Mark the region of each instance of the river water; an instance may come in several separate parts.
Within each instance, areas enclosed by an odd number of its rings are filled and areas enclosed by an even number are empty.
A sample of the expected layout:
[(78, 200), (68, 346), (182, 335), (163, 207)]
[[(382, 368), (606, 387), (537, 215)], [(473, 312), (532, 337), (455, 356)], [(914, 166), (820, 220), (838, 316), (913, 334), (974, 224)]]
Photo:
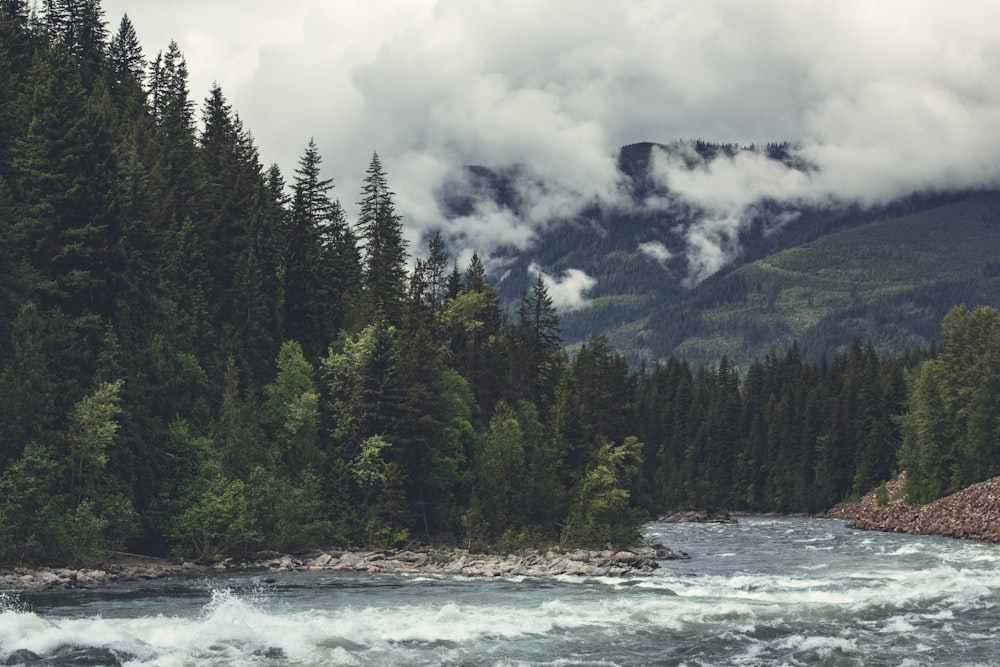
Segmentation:
[(542, 665), (565, 666), (679, 665), (1000, 665), (1000, 546), (924, 537), (850, 531), (837, 519), (749, 517), (734, 525), (650, 524), (647, 538), (690, 553), (692, 560), (667, 562), (653, 577), (624, 579), (518, 578), (485, 580), (447, 577), (366, 575), (326, 572), (280, 575), (271, 584), (253, 573), (192, 580), (122, 584), (99, 590), (10, 595), (0, 598), (0, 665), (264, 665)]

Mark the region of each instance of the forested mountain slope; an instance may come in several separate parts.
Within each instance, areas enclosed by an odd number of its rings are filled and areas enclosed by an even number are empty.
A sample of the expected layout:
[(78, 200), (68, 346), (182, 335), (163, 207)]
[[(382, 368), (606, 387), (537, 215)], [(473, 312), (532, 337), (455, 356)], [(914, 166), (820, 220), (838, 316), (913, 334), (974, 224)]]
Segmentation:
[[(692, 286), (683, 232), (701, 213), (679, 202), (657, 207), (643, 204), (653, 197), (671, 199), (671, 193), (651, 177), (653, 152), (693, 151), (707, 162), (744, 151), (763, 151), (772, 160), (787, 160), (786, 146), (777, 143), (760, 150), (688, 141), (670, 145), (636, 144), (622, 148), (618, 161), (631, 197), (631, 206), (591, 208), (542, 234), (536, 246), (523, 254), (509, 253), (500, 299), (514, 303), (530, 285), (532, 264), (556, 278), (572, 267), (595, 279), (583, 307), (562, 312), (564, 341), (572, 351), (593, 332), (600, 332), (634, 364), (677, 354), (694, 363), (714, 364), (724, 354), (742, 366), (775, 346), (781, 351), (797, 338), (804, 358), (817, 360), (849, 345), (854, 337), (876, 340), (880, 353), (897, 353), (935, 341), (944, 314), (954, 304), (999, 304), (1000, 196), (997, 192), (961, 191), (914, 194), (886, 205), (866, 206), (840, 201), (820, 206), (795, 206), (768, 201), (756, 208), (738, 237), (739, 249), (725, 268)], [(478, 170), (502, 204), (516, 208), (510, 185), (512, 174)], [(653, 257), (646, 247), (657, 243), (670, 257)]]
[(874, 340), (879, 353), (889, 354), (922, 347), (940, 338), (940, 322), (953, 304), (996, 305), (1000, 300), (1000, 196), (996, 193), (971, 193), (961, 198), (911, 215), (876, 221), (790, 248), (709, 279), (678, 300), (653, 308), (647, 321), (649, 348), (654, 357), (673, 354), (708, 362), (724, 353), (737, 360), (760, 356), (775, 344), (781, 349), (797, 338), (804, 357), (815, 359), (848, 345), (854, 337)]

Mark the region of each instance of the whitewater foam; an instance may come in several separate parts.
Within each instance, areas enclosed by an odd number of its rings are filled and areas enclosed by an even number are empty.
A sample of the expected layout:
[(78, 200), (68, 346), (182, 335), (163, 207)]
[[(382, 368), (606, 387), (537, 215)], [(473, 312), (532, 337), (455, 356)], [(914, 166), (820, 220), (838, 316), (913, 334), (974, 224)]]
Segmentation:
[[(45, 659), (68, 647), (84, 647), (83, 656), (101, 663), (100, 655), (116, 657), (129, 667), (252, 664), (268, 667), (288, 665), (405, 665), (458, 664), (507, 665), (777, 664), (906, 664), (968, 664), (1000, 662), (996, 618), (1000, 603), (997, 550), (910, 536), (839, 534), (830, 540), (830, 523), (817, 520), (741, 520), (741, 526), (653, 528), (656, 540), (703, 554), (726, 554), (670, 564), (675, 571), (639, 579), (574, 577), (473, 580), (449, 577), (404, 577), (334, 574), (279, 576), (273, 586), (252, 579), (183, 586), (174, 598), (169, 585), (148, 592), (162, 603), (143, 602), (142, 613), (130, 619), (119, 597), (107, 596), (107, 617), (80, 610), (82, 593), (0, 598), (0, 663), (30, 663), (28, 651)], [(807, 546), (832, 546), (833, 551), (806, 551)], [(86, 607), (100, 610), (99, 594)], [(65, 611), (60, 611), (59, 595), (67, 597)]]

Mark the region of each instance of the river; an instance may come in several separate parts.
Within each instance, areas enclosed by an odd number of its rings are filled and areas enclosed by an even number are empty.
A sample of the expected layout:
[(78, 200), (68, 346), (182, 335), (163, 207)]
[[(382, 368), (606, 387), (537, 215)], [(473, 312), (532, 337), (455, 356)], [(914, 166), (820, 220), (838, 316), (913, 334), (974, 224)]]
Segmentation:
[(480, 579), (315, 572), (280, 575), (269, 581), (251, 573), (200, 579), (120, 584), (103, 589), (0, 596), (0, 665), (154, 665), (158, 666), (245, 665), (511, 665), (596, 666), (641, 665), (1000, 665), (1000, 546), (928, 537), (850, 531), (837, 519), (749, 517), (734, 525), (649, 524), (647, 538), (690, 553), (691, 560), (665, 562), (655, 576), (625, 579), (536, 578)]

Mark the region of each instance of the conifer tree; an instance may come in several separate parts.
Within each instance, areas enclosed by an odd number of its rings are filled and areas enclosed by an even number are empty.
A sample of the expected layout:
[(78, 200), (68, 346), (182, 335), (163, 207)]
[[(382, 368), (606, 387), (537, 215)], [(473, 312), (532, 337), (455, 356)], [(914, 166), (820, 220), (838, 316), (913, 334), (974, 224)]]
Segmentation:
[(263, 360), (276, 357), (282, 333), (283, 302), (281, 242), (287, 223), (287, 212), (283, 206), (287, 198), (284, 192), (284, 182), (277, 165), (272, 165), (259, 184), (251, 205), (246, 233), (247, 241), (238, 262), (235, 274), (236, 288), (242, 308), (237, 319), (240, 336), (244, 346), (245, 364), (250, 371), (251, 381), (259, 382), (271, 377), (272, 364)]
[(324, 229), (339, 219), (339, 207), (330, 198), (328, 193), (333, 187), (332, 179), (321, 179), (320, 170), (322, 159), (314, 143), (311, 139), (297, 167), (287, 230), (285, 234), (284, 297), (283, 325), (286, 339), (299, 341), (308, 359), (317, 359), (334, 338), (334, 326), (338, 323), (331, 312), (340, 305), (334, 300), (335, 286), (329, 284), (330, 274), (329, 248), (324, 246), (322, 235)]
[[(483, 273), (481, 281), (474, 280), (466, 283), (447, 303), (440, 316), (443, 331), (447, 341), (452, 367), (462, 373), (483, 412), (483, 417), (488, 420), (495, 404), (505, 392), (507, 378), (505, 373), (506, 353), (497, 288), (488, 284)], [(482, 264), (474, 252), (467, 276), (471, 271), (477, 273)]]
[(152, 63), (149, 85), (150, 112), (156, 127), (158, 141), (156, 161), (151, 168), (151, 188), (153, 199), (158, 205), (156, 216), (157, 223), (164, 228), (171, 224), (177, 224), (189, 218), (194, 222), (198, 217), (195, 205), (200, 180), (199, 163), (197, 158), (194, 116), (194, 106), (189, 97), (187, 64), (176, 42), (171, 41), (165, 54), (161, 51)]
[(16, 140), (25, 130), (29, 119), (28, 111), (31, 107), (25, 104), (22, 95), (24, 91), (24, 78), (31, 61), (28, 44), (25, 9), (21, 2), (0, 2), (0, 178), (8, 179), (12, 177), (11, 161), (13, 148)]
[(364, 288), (368, 307), (375, 317), (384, 316), (391, 325), (401, 324), (403, 307), (406, 296), (406, 243), (403, 237), (401, 219), (396, 213), (386, 175), (377, 153), (373, 153), (363, 184), (358, 223), (361, 244), (364, 254), (363, 264)]
[(544, 406), (550, 405), (557, 380), (558, 363), (556, 356), (561, 346), (560, 319), (540, 273), (533, 284), (531, 292), (523, 297), (518, 307), (518, 318), (510, 337), (510, 358), (511, 388), (515, 395), (527, 398), (544, 410)]
[(428, 301), (436, 309), (442, 307), (448, 295), (447, 277), (445, 272), (448, 261), (448, 255), (445, 244), (440, 232), (436, 232), (429, 241), (428, 246), (429, 255), (425, 264), (427, 277), (426, 278)]
[(216, 327), (239, 345), (238, 335), (246, 328), (242, 320), (244, 304), (252, 297), (243, 290), (237, 275), (241, 260), (248, 248), (248, 225), (261, 194), (262, 176), (256, 149), (238, 117), (227, 102), (219, 86), (214, 85), (204, 105), (198, 155), (204, 177), (199, 191), (200, 233), (208, 273), (211, 279), (209, 300), (213, 307), (211, 314)]
[(113, 84), (119, 87), (124, 86), (131, 82), (142, 84), (145, 78), (146, 62), (134, 26), (126, 13), (122, 17), (117, 31), (110, 41), (109, 48), (109, 56)]
[(87, 312), (106, 317), (112, 313), (123, 264), (118, 243), (118, 218), (114, 211), (115, 163), (109, 125), (111, 113), (106, 97), (87, 96), (80, 81), (80, 73), (61, 49), (48, 49), (38, 55), (32, 71), (34, 86), (32, 94), (33, 118), (25, 134), (16, 144), (13, 160), (15, 197), (21, 202), (16, 223), (29, 262), (40, 279), (34, 282), (43, 307), (59, 306), (68, 314), (80, 316)]

